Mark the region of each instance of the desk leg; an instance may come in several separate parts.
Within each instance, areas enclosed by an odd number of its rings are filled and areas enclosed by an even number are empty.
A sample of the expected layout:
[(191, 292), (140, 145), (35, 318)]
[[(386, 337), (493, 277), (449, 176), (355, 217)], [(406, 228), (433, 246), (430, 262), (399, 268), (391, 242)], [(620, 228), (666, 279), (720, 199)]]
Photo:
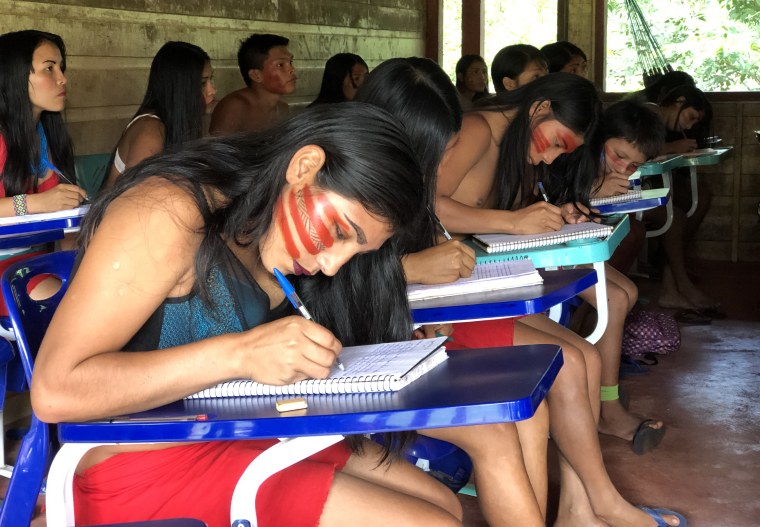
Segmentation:
[(671, 175), (670, 170), (662, 173), (663, 187), (670, 189), (670, 196), (666, 205), (666, 211), (667, 215), (665, 224), (658, 229), (651, 231), (647, 231), (646, 236), (648, 238), (659, 236), (665, 233), (671, 227), (673, 216), (673, 205), (672, 201), (673, 195), (673, 190), (671, 182)]
[(48, 527), (75, 527), (73, 497), (73, 479), (77, 467), (84, 454), (94, 447), (101, 446), (101, 443), (68, 443), (61, 446), (52, 463), (48, 475), (46, 493), (46, 521)]
[(343, 435), (329, 435), (327, 436), (309, 436), (284, 439), (279, 443), (266, 450), (251, 462), (239, 479), (232, 496), (230, 512), (230, 520), (233, 527), (247, 525), (257, 527), (257, 520), (255, 506), (257, 493), (262, 483), (272, 475), (342, 440)]
[(586, 340), (592, 344), (596, 344), (604, 334), (608, 323), (608, 303), (606, 289), (606, 281), (605, 262), (595, 262), (593, 266), (597, 274), (598, 281), (595, 286), (596, 299), (597, 303), (597, 323), (592, 333), (587, 336)]
[(691, 201), (691, 206), (689, 210), (686, 214), (687, 217), (691, 217), (697, 209), (698, 201), (697, 171), (697, 166), (690, 166), (690, 179)]

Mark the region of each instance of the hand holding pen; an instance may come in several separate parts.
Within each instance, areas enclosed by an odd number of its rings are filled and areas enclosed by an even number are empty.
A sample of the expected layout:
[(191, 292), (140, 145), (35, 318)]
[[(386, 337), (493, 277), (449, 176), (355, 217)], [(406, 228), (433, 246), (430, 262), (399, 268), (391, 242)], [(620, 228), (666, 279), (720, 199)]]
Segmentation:
[[(293, 306), (302, 316), (308, 320), (313, 320), (310, 314), (296, 293), (294, 288), (284, 275), (277, 269), (273, 269), (274, 275), (280, 285), (285, 293), (286, 296)], [(340, 370), (345, 370), (343, 363), (336, 357), (335, 362)]]

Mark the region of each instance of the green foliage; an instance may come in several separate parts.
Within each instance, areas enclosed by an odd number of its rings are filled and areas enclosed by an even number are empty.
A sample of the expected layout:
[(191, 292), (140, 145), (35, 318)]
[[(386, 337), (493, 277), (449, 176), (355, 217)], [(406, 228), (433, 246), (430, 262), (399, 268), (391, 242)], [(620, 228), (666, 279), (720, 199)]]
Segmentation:
[[(760, 90), (760, 70), (757, 65), (760, 61), (760, 10), (757, 0), (638, 0), (638, 4), (667, 61), (675, 68), (692, 74), (702, 90), (709, 91), (729, 91)], [(606, 76), (605, 90), (610, 92), (636, 90), (643, 86), (642, 73), (628, 20), (628, 15), (623, 0), (608, 0)]]
[[(539, 48), (546, 44), (556, 41), (557, 31), (557, 0), (535, 0), (528, 2), (521, 0), (485, 0), (484, 5), (484, 47), (483, 56), (489, 68), (494, 57), (499, 50), (506, 46), (520, 43), (531, 44)], [(462, 7), (471, 9), (474, 3), (467, 0), (442, 0), (443, 25), (442, 46), (442, 67), (455, 82), (455, 66), (461, 55), (461, 19)]]

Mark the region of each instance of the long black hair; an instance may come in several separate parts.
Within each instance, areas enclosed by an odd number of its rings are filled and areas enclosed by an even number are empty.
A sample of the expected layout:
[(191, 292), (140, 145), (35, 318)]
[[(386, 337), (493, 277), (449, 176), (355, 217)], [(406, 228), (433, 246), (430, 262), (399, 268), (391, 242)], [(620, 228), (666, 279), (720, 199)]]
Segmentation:
[[(316, 185), (357, 201), (370, 213), (385, 220), (400, 235), (415, 222), (423, 203), (422, 175), (408, 139), (400, 125), (385, 112), (373, 106), (359, 103), (339, 108), (328, 105), (309, 109), (261, 133), (199, 140), (158, 154), (128, 169), (112, 188), (94, 203), (83, 224), (79, 240), (81, 247), (85, 249), (110, 203), (128, 189), (151, 177), (160, 177), (169, 180), (193, 196), (204, 221), (204, 237), (195, 259), (198, 289), (203, 298), (211, 302), (205, 282), (224, 250), (225, 240), (235, 240), (239, 245), (256, 247), (269, 230), (273, 221), (275, 207), (284, 186), (286, 168), (296, 151), (306, 145), (316, 145), (324, 149), (326, 160), (317, 177)], [(368, 338), (362, 328), (371, 329), (375, 321), (362, 320), (362, 312), (351, 313), (351, 321), (357, 328), (353, 335), (337, 334), (346, 345)], [(320, 300), (309, 305), (318, 321), (333, 329), (333, 325), (325, 322), (318, 305), (325, 303), (325, 311), (341, 307)], [(225, 204), (212, 210), (205, 195), (212, 188), (225, 199)], [(405, 297), (405, 289), (402, 281), (384, 283), (384, 290)], [(388, 260), (391, 267), (401, 267), (398, 258)], [(401, 316), (409, 324), (409, 313), (406, 305)], [(343, 301), (336, 297), (333, 302), (339, 304)]]
[[(558, 72), (537, 79), (515, 90), (502, 92), (476, 106), (478, 110), (506, 112), (515, 111), (500, 145), (500, 152), (495, 181), (495, 191), (497, 198), (497, 208), (504, 210), (526, 207), (535, 201), (534, 190), (538, 180), (543, 180), (547, 190), (551, 187), (552, 202), (576, 201), (587, 204), (591, 183), (598, 170), (598, 156), (593, 153), (589, 145), (598, 145), (602, 107), (596, 88), (590, 81), (573, 74)], [(533, 128), (538, 124), (534, 106), (547, 101), (551, 103), (551, 114), (544, 119), (555, 119), (576, 133), (583, 135), (585, 144), (572, 153), (573, 163), (566, 166), (566, 171), (561, 182), (554, 180), (559, 171), (550, 171), (543, 162), (537, 166), (529, 165), (528, 158)], [(515, 202), (519, 191), (520, 201)]]
[(516, 44), (502, 48), (495, 56), (492, 62), (491, 71), (494, 86), (497, 93), (501, 93), (508, 90), (503, 83), (503, 79), (507, 77), (515, 81), (531, 62), (538, 62), (546, 65), (546, 59), (538, 48), (534, 46), (526, 44)]
[(351, 53), (339, 53), (331, 57), (326, 61), (320, 89), (316, 99), (309, 106), (320, 104), (345, 102), (347, 99), (343, 90), (343, 83), (346, 77), (351, 78), (352, 68), (358, 64), (363, 66), (369, 70), (365, 61), (358, 55)]
[(202, 48), (190, 43), (178, 41), (170, 41), (162, 46), (153, 59), (150, 70), (146, 92), (142, 102), (135, 116), (151, 112), (160, 118), (165, 127), (165, 148), (202, 137), (203, 133), (202, 123), (205, 107), (201, 81), (205, 65), (210, 62), (210, 57)]
[[(29, 97), (29, 76), (32, 71), (34, 51), (45, 42), (50, 42), (58, 48), (62, 56), (61, 71), (66, 70), (66, 51), (64, 43), (60, 36), (50, 33), (33, 30), (24, 30), (0, 35), (0, 131), (7, 146), (7, 158), (1, 173), (6, 197), (37, 190), (37, 169), (41, 153), (32, 104)], [(74, 181), (74, 159), (72, 145), (62, 115), (58, 112), (42, 111), (39, 120), (46, 135), (53, 163), (69, 181)]]
[[(382, 63), (370, 74), (358, 93), (356, 100), (371, 103), (388, 111), (403, 124), (423, 171), (425, 186), (425, 202), (431, 213), (435, 210), (436, 182), (439, 163), (449, 140), (462, 128), (462, 110), (456, 90), (446, 73), (434, 61), (424, 58), (412, 57), (391, 59)], [(406, 252), (419, 251), (432, 245), (435, 238), (435, 225), (431, 220), (431, 215), (419, 217), (423, 224), (414, 230), (415, 236), (408, 244)]]

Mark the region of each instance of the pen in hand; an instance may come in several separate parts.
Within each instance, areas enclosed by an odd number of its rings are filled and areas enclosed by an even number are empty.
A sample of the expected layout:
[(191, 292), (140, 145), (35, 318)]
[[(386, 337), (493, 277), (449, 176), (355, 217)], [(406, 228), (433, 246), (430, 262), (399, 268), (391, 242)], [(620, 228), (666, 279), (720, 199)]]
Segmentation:
[[(287, 279), (278, 269), (274, 268), (273, 271), (275, 277), (285, 293), (286, 296), (293, 306), (302, 316), (308, 320), (313, 320), (310, 314), (296, 293), (294, 288), (290, 282)], [(335, 361), (338, 368), (344, 372), (345, 368), (343, 364), (337, 356)]]
[(538, 181), (538, 187), (545, 202), (549, 203), (549, 199), (547, 194), (541, 181)]

